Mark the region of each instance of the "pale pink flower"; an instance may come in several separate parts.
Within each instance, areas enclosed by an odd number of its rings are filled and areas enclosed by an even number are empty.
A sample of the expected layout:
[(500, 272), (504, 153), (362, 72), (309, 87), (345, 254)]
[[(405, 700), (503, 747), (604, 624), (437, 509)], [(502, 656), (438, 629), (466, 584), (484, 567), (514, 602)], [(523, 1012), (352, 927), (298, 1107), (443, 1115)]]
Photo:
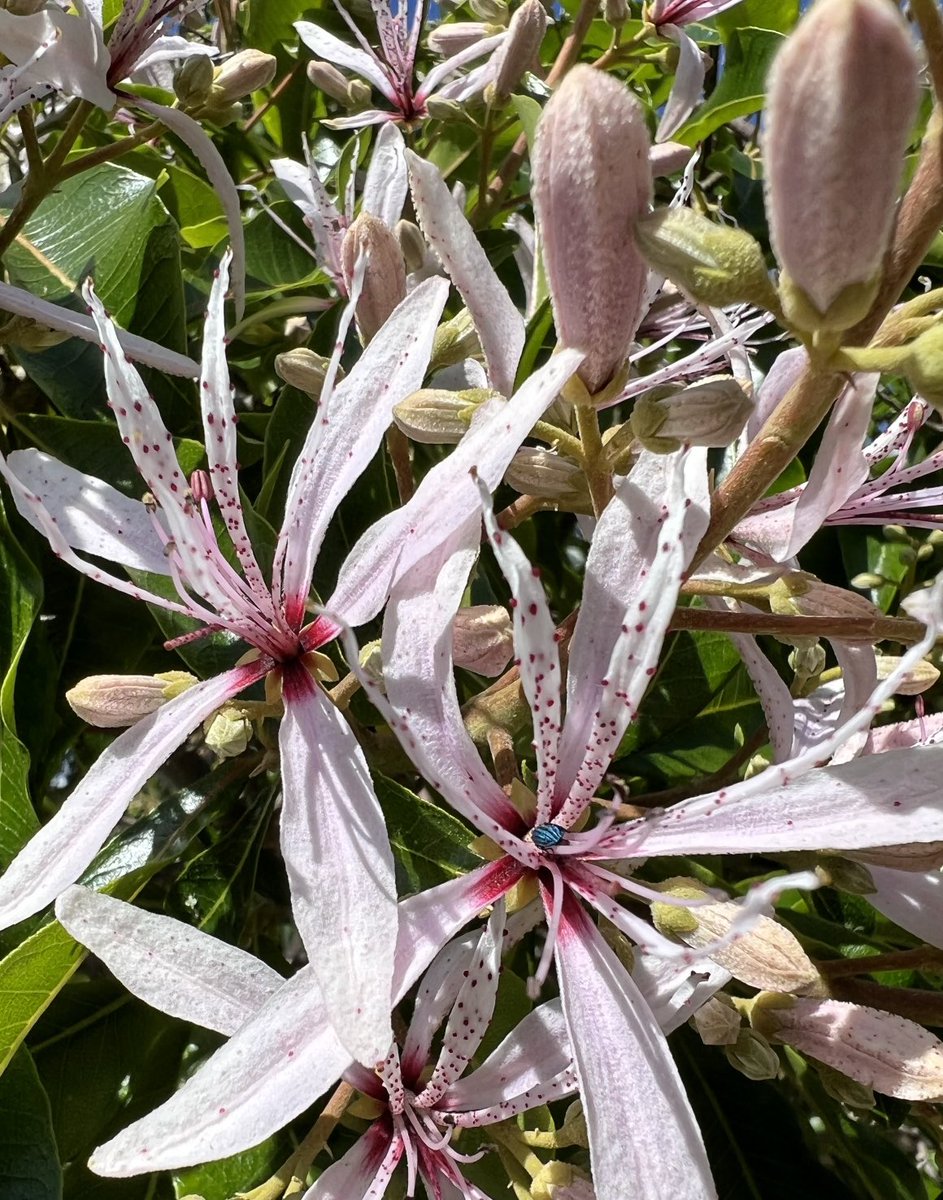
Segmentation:
[[(296, 21), (294, 26), (304, 44), (320, 59), (354, 72), (379, 92), (390, 105), (390, 109), (371, 109), (329, 121), (334, 128), (354, 128), (393, 121), (408, 124), (423, 120), (428, 114), (427, 103), (432, 95), (461, 102), (480, 94), (494, 78), (500, 64), (492, 56), (508, 35), (503, 31), (475, 42), (432, 68), (420, 83), (415, 80), (414, 71), (420, 33), (423, 22), (423, 0), (414, 8), (400, 5), (395, 15), (388, 0), (372, 0), (380, 47), (379, 53), (372, 48), (341, 3), (337, 7), (358, 45), (352, 47), (311, 21)], [(467, 75), (452, 79), (462, 68), (491, 53), (492, 59)]]

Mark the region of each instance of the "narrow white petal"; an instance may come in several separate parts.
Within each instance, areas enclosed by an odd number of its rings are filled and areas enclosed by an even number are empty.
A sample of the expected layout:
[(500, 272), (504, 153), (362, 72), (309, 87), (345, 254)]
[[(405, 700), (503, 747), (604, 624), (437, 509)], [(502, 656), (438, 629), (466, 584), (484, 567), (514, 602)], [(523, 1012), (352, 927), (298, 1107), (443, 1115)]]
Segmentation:
[[(100, 341), (98, 330), (90, 318), (59, 305), (39, 298), (24, 290), (5, 283), (0, 283), (0, 308), (35, 320), (41, 324), (96, 344)], [(120, 329), (118, 339), (123, 350), (130, 358), (168, 373), (189, 378), (197, 378), (200, 367), (194, 360), (139, 336)]]
[(367, 80), (393, 104), (397, 104), (397, 97), (386, 69), (375, 54), (349, 45), (312, 22), (300, 20), (293, 25), (302, 41), (317, 57), (354, 72)]
[(577, 901), (568, 899), (556, 946), (555, 957), (563, 1007), (577, 1070), (589, 1137), (596, 1200), (625, 1200), (628, 1195), (652, 1200), (712, 1200), (716, 1195), (700, 1133), (666, 1042), (640, 992)]
[(281, 844), (290, 883), (295, 920), (321, 987), (328, 1016), (352, 1056), (370, 1068), (385, 1057), (392, 1039), (390, 1020), (392, 975), (398, 923), (393, 859), (383, 818), (362, 751), (348, 724), (300, 665), (284, 675), (285, 712), (279, 734), (284, 794), (281, 822)]
[(405, 144), (402, 134), (396, 124), (389, 122), (382, 126), (375, 140), (364, 185), (362, 199), (362, 210), (376, 216), (392, 229), (401, 216), (408, 187), (408, 180), (405, 156)]
[(61, 894), (56, 904), (56, 917), (69, 933), (96, 955), (131, 993), (164, 1013), (228, 1035), (245, 1023), (284, 982), (280, 975), (251, 954), (174, 919), (149, 912), (109, 896), (75, 885)]
[(351, 1060), (328, 1022), (312, 968), (306, 967), (280, 987), (247, 1023), (191, 1077), (171, 1099), (96, 1150), (88, 1164), (99, 1175), (121, 1177), (188, 1166), (237, 1153), (259, 1143), (293, 1119), (336, 1082)]
[(40, 829), (13, 860), (0, 880), (0, 928), (8, 927), (41, 910), (85, 870), (129, 804), (148, 779), (197, 726), (222, 703), (260, 677), (258, 668), (240, 667), (193, 686), (117, 737), (98, 759), (51, 820)]
[(375, 617), (385, 603), (394, 583), (468, 522), (477, 523), (480, 512), (480, 493), (470, 474), (472, 467), (491, 491), (498, 486), (515, 452), (583, 359), (579, 351), (563, 351), (534, 373), (509, 402), (494, 401), (481, 407), (470, 429), (449, 456), (430, 470), (408, 504), (380, 519), (358, 540), (342, 567), (335, 592), (325, 607), (340, 614), (355, 627)]
[(342, 500), (376, 452), (392, 418), (392, 407), (421, 386), (428, 364), (437, 325), (447, 297), (447, 285), (440, 279), (423, 281), (394, 311), (372, 340), (353, 369), (322, 404), (293, 472), (279, 542), (277, 563), (281, 568), (281, 584), (288, 606), (307, 597), (313, 566), (328, 524)]
[[(61, 535), (73, 549), (131, 568), (158, 574), (168, 574), (167, 560), (151, 514), (140, 501), (129, 498), (105, 482), (64, 464), (44, 452), (32, 449), (12, 452), (7, 461), (10, 470), (30, 492), (38, 496), (42, 506), (53, 519)], [(24, 503), (20, 493), (13, 493), (20, 514), (37, 527), (31, 516), (37, 506)]]
[(407, 156), (413, 200), (419, 222), (427, 240), (462, 296), (478, 331), (492, 386), (506, 396), (512, 395), (517, 367), (525, 340), (524, 322), (488, 260), (470, 225), (434, 165), (407, 151)]

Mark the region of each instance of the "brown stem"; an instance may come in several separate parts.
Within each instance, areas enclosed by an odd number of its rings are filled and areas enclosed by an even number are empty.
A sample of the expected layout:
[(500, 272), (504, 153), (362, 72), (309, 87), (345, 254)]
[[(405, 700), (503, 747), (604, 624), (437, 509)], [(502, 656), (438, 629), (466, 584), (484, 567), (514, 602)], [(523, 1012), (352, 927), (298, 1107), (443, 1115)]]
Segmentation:
[(663, 791), (632, 796), (633, 804), (620, 804), (616, 810), (620, 819), (632, 819), (643, 814), (652, 807), (665, 807), (691, 797), (714, 791), (740, 779), (740, 768), (767, 743), (769, 735), (764, 723), (719, 770), (707, 777)]
[[(710, 523), (692, 563), (691, 572), (723, 541), (793, 459), (829, 411), (844, 378), (839, 374), (821, 371), (810, 365), (793, 385), (734, 468), (713, 494)], [(848, 345), (867, 345), (919, 265), (943, 221), (943, 118), (938, 104), (930, 118), (917, 169), (900, 207), (893, 240), (885, 260), (881, 287), (868, 315), (842, 339)], [(935, 30), (940, 24), (939, 14), (933, 16)], [(930, 11), (934, 6), (922, 3), (920, 9)], [(943, 40), (943, 28), (938, 29), (939, 37)]]
[(831, 987), (832, 995), (836, 998), (894, 1013), (924, 1025), (943, 1026), (943, 994), (919, 989), (887, 987), (871, 981), (845, 978), (835, 980)]
[(500, 786), (505, 789), (510, 787), (517, 775), (517, 764), (514, 749), (513, 739), (507, 731), (501, 728), (496, 727), (489, 730), (487, 738), (489, 749), (493, 758), (495, 776)]
[(521, 495), (513, 502), (497, 514), (496, 519), (499, 526), (505, 530), (511, 530), (537, 512), (553, 506), (553, 502), (546, 498), (527, 495)]
[(919, 621), (888, 617), (846, 617), (794, 616), (774, 614), (729, 612), (690, 608), (676, 608), (669, 625), (669, 629), (694, 631), (717, 630), (727, 633), (735, 632), (786, 637), (821, 637), (870, 643), (883, 640), (890, 640), (905, 644), (913, 644), (921, 640), (927, 631)]
[(882, 971), (917, 969), (926, 966), (937, 970), (943, 967), (943, 951), (932, 946), (924, 946), (914, 949), (860, 957), (817, 961), (815, 965), (822, 975), (830, 979), (839, 977), (871, 974)]
[(67, 179), (98, 166), (116, 160), (161, 134), (164, 128), (163, 123), (156, 120), (138, 132), (115, 143), (100, 147), (72, 160), (63, 166), (59, 174), (59, 180)]
[(406, 504), (414, 494), (416, 486), (412, 468), (410, 441), (400, 428), (394, 424), (389, 427), (386, 434), (386, 446), (393, 469), (401, 505)]
[(910, 10), (917, 22), (927, 55), (929, 69), (935, 95), (938, 101), (943, 100), (943, 21), (936, 0), (910, 0)]

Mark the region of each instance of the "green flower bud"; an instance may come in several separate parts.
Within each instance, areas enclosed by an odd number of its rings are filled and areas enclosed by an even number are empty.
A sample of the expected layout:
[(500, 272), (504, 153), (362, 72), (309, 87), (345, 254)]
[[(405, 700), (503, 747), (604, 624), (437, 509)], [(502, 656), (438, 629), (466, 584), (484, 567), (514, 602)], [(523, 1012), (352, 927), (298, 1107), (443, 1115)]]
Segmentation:
[[(326, 357), (319, 355), (306, 348), (297, 348), (278, 354), (275, 359), (275, 372), (287, 384), (298, 389), (314, 399), (319, 399), (323, 386), (329, 361)], [(337, 379), (343, 378), (343, 371), (339, 369)]]
[(183, 109), (199, 108), (209, 100), (214, 78), (214, 68), (209, 56), (201, 54), (187, 58), (173, 76), (173, 89)]
[(752, 1029), (740, 1029), (736, 1043), (724, 1048), (725, 1055), (731, 1066), (752, 1081), (774, 1080), (779, 1074), (780, 1066), (779, 1057), (763, 1036)]
[(642, 445), (655, 452), (670, 453), (684, 444), (712, 447), (726, 447), (740, 434), (753, 408), (753, 403), (736, 380), (729, 376), (716, 376), (662, 398), (641, 397), (636, 403), (630, 418), (632, 433)]
[(348, 89), (350, 81), (332, 64), (318, 60), (312, 60), (307, 64), (306, 73), (309, 82), (317, 89), (343, 105), (348, 105)]
[(635, 229), (638, 244), (651, 265), (697, 301), (718, 307), (739, 303), (750, 303), (776, 312), (778, 303), (759, 243), (745, 231), (712, 222), (689, 208), (658, 209), (638, 220)]
[(456, 444), (467, 430), (476, 409), (481, 403), (498, 394), (485, 389), (470, 389), (459, 391), (450, 391), (443, 389), (420, 389), (393, 407), (394, 418), (398, 426), (414, 441), (427, 444)]
[(143, 675), (99, 675), (87, 677), (66, 692), (66, 700), (81, 719), (98, 728), (117, 728), (129, 726), (155, 711), (165, 703), (181, 694), (198, 681), (193, 675), (182, 671), (171, 671), (151, 676)]

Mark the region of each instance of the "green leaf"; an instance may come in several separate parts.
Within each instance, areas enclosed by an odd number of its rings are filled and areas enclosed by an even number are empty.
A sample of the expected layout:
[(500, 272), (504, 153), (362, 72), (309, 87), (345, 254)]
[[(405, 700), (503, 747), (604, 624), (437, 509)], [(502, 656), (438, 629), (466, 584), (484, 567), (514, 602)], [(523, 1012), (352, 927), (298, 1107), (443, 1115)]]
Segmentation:
[(734, 8), (712, 19), (727, 41), (735, 30), (747, 27), (755, 27), (787, 34), (792, 30), (799, 18), (800, 0), (743, 0)]
[(522, 126), (529, 147), (533, 147), (537, 124), (542, 110), (538, 102), (530, 97), (519, 95), (512, 95), (510, 101), (512, 106)]
[(311, 0), (248, 0), (245, 32), (246, 44), (271, 53), (277, 41), (284, 41), (296, 44), (298, 36), (293, 27), (293, 22), (302, 16), (311, 6)]
[(375, 788), (385, 817), (396, 862), (398, 887), (402, 893), (412, 893), (427, 889), (481, 865), (481, 860), (467, 848), (475, 835), (463, 824), (445, 810), (425, 800), (383, 775), (375, 774)]
[[(107, 164), (66, 180), (42, 203), (4, 259), (12, 283), (34, 294), (84, 314), (85, 306), (78, 289), (86, 275), (94, 275), (96, 291), (119, 325), (176, 351), (186, 350), (185, 317), (178, 241), (174, 224), (158, 195), (156, 181), (114, 164)], [(24, 369), (63, 414), (85, 419), (104, 412), (105, 394), (100, 350), (93, 343), (71, 339), (41, 352), (17, 350)], [(147, 375), (170, 423), (181, 421), (191, 406), (189, 386), (152, 372)]]
[(0, 501), (0, 641), (0, 662), (7, 664), (0, 685), (0, 866), (5, 867), (39, 826), (30, 800), (28, 784), (29, 755), (17, 736), (14, 708), (14, 693), (17, 670), (26, 641), (42, 599), (42, 580), (40, 574), (14, 537)]
[(246, 1192), (276, 1172), (286, 1154), (284, 1140), (278, 1135), (274, 1135), (255, 1147), (231, 1157), (174, 1174), (175, 1195), (179, 1198), (195, 1194), (206, 1200), (227, 1200), (235, 1194)]
[(765, 91), (765, 80), (773, 58), (784, 39), (782, 34), (765, 29), (748, 28), (735, 30), (731, 35), (727, 48), (726, 64), (723, 75), (709, 98), (694, 115), (674, 136), (677, 141), (692, 146), (702, 141), (721, 126), (737, 118), (752, 114), (762, 107)]
[(5, 1074), (0, 1079), (0, 1194), (11, 1200), (60, 1200), (62, 1193), (62, 1179), (57, 1148), (52, 1125), (49, 1101), (29, 1054), (24, 1046), (16, 1055)]
[(4, 1071), (29, 1031), (80, 964), (85, 952), (58, 922), (51, 922), (22, 942), (0, 962), (0, 1071)]

